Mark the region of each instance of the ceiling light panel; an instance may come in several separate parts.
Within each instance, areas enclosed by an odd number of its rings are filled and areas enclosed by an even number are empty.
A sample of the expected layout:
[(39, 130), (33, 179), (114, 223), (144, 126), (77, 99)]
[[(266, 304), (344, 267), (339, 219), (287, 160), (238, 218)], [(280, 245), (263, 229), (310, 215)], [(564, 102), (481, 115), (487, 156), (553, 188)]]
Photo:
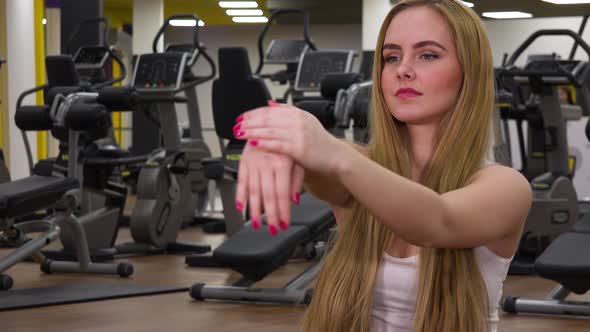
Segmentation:
[(222, 8), (258, 8), (258, 3), (255, 1), (220, 1), (218, 5)]
[(485, 12), (481, 15), (488, 18), (503, 19), (526, 18), (530, 18), (533, 16), (532, 14), (518, 11), (506, 11), (504, 12)]
[(230, 16), (261, 16), (263, 15), (263, 11), (259, 9), (228, 9), (227, 11), (226, 9), (226, 14)]

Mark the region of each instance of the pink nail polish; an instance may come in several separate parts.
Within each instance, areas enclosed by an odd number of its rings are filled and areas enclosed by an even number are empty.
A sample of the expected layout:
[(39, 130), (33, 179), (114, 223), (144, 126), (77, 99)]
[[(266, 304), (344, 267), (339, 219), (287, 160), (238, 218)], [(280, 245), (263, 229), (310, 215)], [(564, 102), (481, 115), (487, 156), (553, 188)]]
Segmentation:
[(271, 106), (275, 106), (280, 104), (273, 100), (268, 100), (268, 105)]
[(258, 145), (258, 141), (256, 140), (253, 140), (249, 141), (249, 144), (253, 146), (257, 146)]
[(260, 221), (258, 219), (254, 218), (252, 220), (252, 228), (255, 229), (259, 229), (260, 227)]
[(239, 132), (235, 132), (234, 135), (234, 136), (239, 138), (240, 137), (244, 136), (245, 132), (243, 131), (237, 131)]
[(233, 132), (234, 132), (238, 131), (241, 127), (241, 124), (239, 123), (237, 124), (233, 127)]
[(243, 210), (243, 205), (240, 201), (236, 201), (236, 210), (239, 210), (237, 211), (242, 212)]
[(294, 195), (294, 201), (296, 205), (299, 205), (300, 201), (300, 193), (298, 192), (297, 191)]
[(240, 116), (236, 118), (235, 122), (237, 123), (241, 123), (239, 122), (243, 121), (244, 117), (245, 116), (241, 115)]
[(282, 230), (286, 230), (288, 229), (288, 225), (285, 221), (281, 220), (279, 223), (279, 225)]
[(270, 225), (268, 226), (270, 234), (273, 236), (279, 235), (278, 234), (278, 230), (276, 226), (277, 225)]

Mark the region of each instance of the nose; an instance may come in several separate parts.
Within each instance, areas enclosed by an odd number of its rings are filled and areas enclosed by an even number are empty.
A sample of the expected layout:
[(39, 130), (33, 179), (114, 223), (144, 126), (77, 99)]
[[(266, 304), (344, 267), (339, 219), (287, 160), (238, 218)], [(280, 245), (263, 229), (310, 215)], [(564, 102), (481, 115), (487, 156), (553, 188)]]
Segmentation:
[(397, 69), (397, 75), (399, 79), (406, 80), (413, 80), (416, 76), (415, 72), (412, 67), (407, 61), (410, 61), (406, 59), (404, 59), (399, 65)]

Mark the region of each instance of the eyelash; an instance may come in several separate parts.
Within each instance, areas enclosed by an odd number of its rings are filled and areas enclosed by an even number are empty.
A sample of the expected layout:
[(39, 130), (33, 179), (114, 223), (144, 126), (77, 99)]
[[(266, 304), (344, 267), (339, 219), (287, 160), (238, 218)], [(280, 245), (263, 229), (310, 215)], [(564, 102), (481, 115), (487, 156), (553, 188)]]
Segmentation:
[[(440, 58), (438, 55), (431, 53), (425, 53), (420, 56), (420, 57), (427, 61), (431, 61)], [(400, 58), (397, 56), (392, 55), (385, 58), (385, 62), (388, 63), (393, 63), (397, 62), (393, 59), (396, 58)], [(428, 57), (428, 59), (424, 58), (427, 57)]]

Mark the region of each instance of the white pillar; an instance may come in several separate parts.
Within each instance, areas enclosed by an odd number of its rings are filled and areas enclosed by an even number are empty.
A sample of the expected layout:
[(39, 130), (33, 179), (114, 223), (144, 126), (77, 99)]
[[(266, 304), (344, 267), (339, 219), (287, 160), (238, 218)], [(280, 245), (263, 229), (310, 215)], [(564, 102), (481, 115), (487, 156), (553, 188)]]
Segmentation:
[[(18, 96), (25, 90), (33, 88), (35, 84), (35, 57), (34, 4), (33, 0), (20, 0), (18, 1), (6, 1), (7, 60), (6, 64), (8, 75), (8, 96), (7, 100), (9, 113), (8, 120), (10, 163), (9, 167), (12, 179), (22, 178), (29, 175), (28, 161), (20, 130), (15, 126), (14, 117)], [(35, 132), (30, 132), (28, 135), (34, 159), (36, 157), (37, 146)], [(23, 105), (34, 105), (36, 101), (34, 93), (24, 100)]]
[[(45, 26), (46, 38), (46, 55), (57, 55), (61, 54), (61, 12), (60, 8), (46, 8), (45, 13), (45, 17), (47, 21)], [(49, 157), (57, 156), (59, 152), (59, 141), (50, 134), (48, 132), (47, 139), (48, 146), (47, 149)]]
[[(133, 47), (133, 54), (138, 55), (144, 53), (152, 53), (152, 47), (153, 39), (164, 21), (164, 7), (163, 0), (133, 0), (133, 35), (132, 39)], [(158, 47), (159, 51), (163, 51), (163, 35), (159, 42)]]
[(374, 50), (381, 25), (385, 17), (393, 5), (390, 0), (363, 0), (362, 27), (362, 46), (363, 50)]

